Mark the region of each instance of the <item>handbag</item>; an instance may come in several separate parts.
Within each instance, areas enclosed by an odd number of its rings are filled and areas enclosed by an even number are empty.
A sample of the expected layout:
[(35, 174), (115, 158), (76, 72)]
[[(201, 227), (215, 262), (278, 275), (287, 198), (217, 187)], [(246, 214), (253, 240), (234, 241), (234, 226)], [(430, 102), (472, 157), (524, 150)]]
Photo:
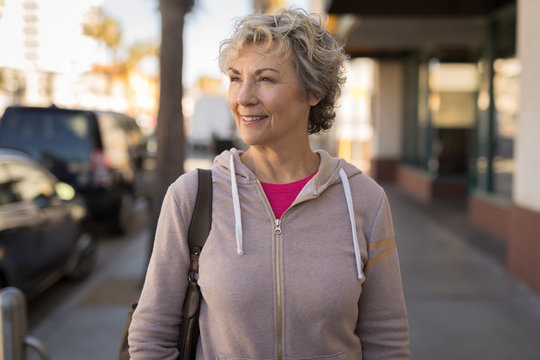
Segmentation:
[[(190, 250), (190, 264), (188, 274), (188, 284), (182, 310), (182, 318), (178, 340), (179, 360), (194, 360), (199, 336), (199, 325), (198, 321), (199, 315), (201, 296), (200, 289), (197, 283), (198, 278), (199, 256), (210, 231), (212, 220), (212, 178), (211, 171), (206, 169), (197, 169), (198, 175), (198, 188), (197, 197), (193, 213), (188, 232), (188, 242)], [(117, 356), (117, 360), (130, 360), (128, 339), (129, 329), (133, 314), (137, 305), (137, 301), (129, 308), (126, 322), (123, 333), (119, 350)]]

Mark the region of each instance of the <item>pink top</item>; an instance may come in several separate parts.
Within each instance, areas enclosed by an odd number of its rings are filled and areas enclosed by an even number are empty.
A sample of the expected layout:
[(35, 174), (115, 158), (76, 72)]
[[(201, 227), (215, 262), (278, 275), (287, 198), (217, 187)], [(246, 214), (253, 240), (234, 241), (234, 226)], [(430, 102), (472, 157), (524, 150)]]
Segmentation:
[(318, 171), (301, 180), (295, 182), (283, 184), (275, 184), (260, 182), (276, 217), (276, 219), (280, 219), (282, 215), (290, 206), (303, 188)]

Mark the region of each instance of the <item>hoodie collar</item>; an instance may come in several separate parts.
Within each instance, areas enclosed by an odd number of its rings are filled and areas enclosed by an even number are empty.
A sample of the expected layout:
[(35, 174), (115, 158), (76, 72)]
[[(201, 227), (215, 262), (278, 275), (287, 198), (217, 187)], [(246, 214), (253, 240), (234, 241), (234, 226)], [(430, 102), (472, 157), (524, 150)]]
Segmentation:
[[(316, 150), (320, 157), (320, 162), (317, 174), (310, 180), (311, 193), (316, 196), (323, 192), (330, 186), (341, 182), (339, 171), (342, 167), (348, 178), (361, 173), (361, 171), (343, 159), (332, 157), (329, 153), (324, 150)], [(257, 181), (257, 177), (240, 159), (240, 155), (244, 152), (233, 147), (231, 150), (225, 151), (216, 157), (214, 161), (214, 170), (227, 177), (230, 177), (230, 154), (233, 155), (234, 166), (238, 184), (248, 184)]]

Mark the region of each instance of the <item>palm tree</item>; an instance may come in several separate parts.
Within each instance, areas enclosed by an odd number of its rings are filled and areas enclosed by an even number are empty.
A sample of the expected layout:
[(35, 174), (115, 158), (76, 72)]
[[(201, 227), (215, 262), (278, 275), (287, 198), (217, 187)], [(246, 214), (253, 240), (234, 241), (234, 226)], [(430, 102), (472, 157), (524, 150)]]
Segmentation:
[(88, 21), (82, 25), (83, 29), (83, 34), (96, 40), (100, 44), (104, 45), (113, 53), (113, 61), (117, 62), (117, 52), (122, 40), (122, 33), (121, 28), (117, 20), (109, 16), (99, 7), (94, 7), (91, 12)]
[(158, 146), (156, 157), (156, 165), (152, 201), (152, 216), (154, 232), (163, 198), (169, 185), (184, 171), (183, 164), (185, 156), (184, 151), (184, 137), (182, 103), (183, 90), (182, 83), (183, 48), (183, 34), (184, 18), (194, 5), (194, 0), (159, 0), (159, 7), (162, 23), (162, 34), (160, 54), (160, 93), (156, 132), (156, 138)]
[(140, 61), (144, 58), (148, 56), (159, 56), (159, 46), (157, 41), (152, 40), (148, 41), (140, 41), (133, 44), (129, 47), (127, 59), (124, 61), (123, 65), (126, 69), (126, 71), (136, 68)]

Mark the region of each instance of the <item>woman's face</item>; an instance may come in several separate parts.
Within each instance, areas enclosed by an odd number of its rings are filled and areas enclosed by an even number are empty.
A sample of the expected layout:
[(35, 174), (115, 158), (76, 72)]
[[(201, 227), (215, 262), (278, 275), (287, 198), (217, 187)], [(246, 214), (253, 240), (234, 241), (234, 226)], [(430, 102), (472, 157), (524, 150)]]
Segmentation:
[(253, 46), (248, 46), (241, 51), (241, 55), (230, 62), (228, 72), (230, 81), (229, 90), (229, 104), (235, 118), (242, 140), (247, 144), (253, 146), (268, 146), (286, 149), (307, 138), (307, 125), (310, 107), (317, 104), (312, 100), (308, 99), (298, 79), (291, 56), (278, 56), (266, 55)]

